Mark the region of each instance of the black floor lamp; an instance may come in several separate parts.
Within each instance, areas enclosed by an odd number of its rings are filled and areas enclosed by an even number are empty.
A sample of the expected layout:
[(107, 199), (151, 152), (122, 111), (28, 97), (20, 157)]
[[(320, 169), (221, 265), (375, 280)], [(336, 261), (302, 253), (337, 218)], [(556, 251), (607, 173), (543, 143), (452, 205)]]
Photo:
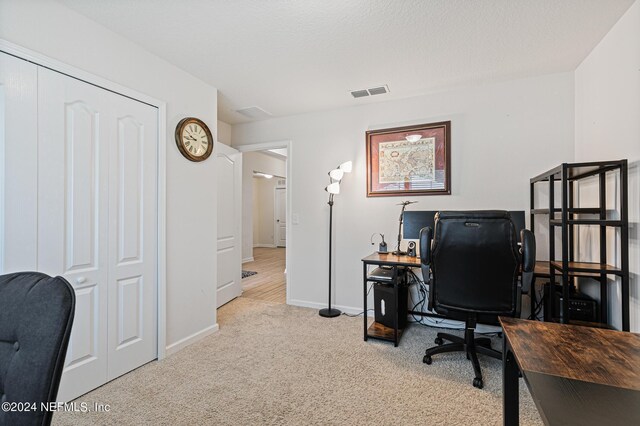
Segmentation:
[(328, 296), (328, 308), (322, 309), (319, 311), (319, 315), (325, 317), (336, 317), (340, 315), (342, 311), (331, 307), (331, 298), (332, 254), (332, 214), (334, 202), (334, 196), (340, 193), (340, 183), (345, 173), (350, 173), (352, 169), (352, 161), (348, 161), (343, 163), (335, 169), (329, 172), (330, 184), (325, 189), (329, 194), (329, 199), (328, 203), (329, 207), (329, 255)]

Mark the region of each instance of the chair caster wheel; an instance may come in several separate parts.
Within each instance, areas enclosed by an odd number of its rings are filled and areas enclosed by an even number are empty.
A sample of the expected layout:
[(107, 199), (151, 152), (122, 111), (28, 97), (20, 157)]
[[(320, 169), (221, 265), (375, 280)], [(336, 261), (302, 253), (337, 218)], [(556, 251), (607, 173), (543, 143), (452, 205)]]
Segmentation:
[(479, 389), (482, 389), (483, 387), (483, 380), (480, 378), (474, 378), (473, 382), (473, 386)]
[(423, 363), (430, 365), (432, 362), (432, 357), (428, 355), (425, 355), (423, 358)]
[(442, 345), (444, 343), (442, 338), (440, 337), (436, 337), (434, 341), (434, 343), (438, 345)]

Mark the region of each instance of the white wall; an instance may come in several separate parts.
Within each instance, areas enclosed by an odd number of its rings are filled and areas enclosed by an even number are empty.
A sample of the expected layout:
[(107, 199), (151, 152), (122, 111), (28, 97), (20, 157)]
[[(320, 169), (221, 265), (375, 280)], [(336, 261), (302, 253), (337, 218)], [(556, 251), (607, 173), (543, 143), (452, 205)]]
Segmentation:
[[(214, 330), (216, 325), (216, 263), (216, 173), (213, 160), (197, 163), (189, 162), (181, 156), (175, 144), (173, 134), (177, 121), (186, 116), (195, 116), (204, 120), (213, 132), (217, 134), (217, 90), (90, 20), (51, 0), (38, 0), (24, 1), (0, 0), (0, 38), (48, 56), (52, 58), (166, 102), (167, 110), (166, 196), (167, 202), (167, 245), (166, 250), (167, 266), (167, 346), (174, 349), (180, 346), (176, 344), (191, 336)], [(184, 220), (196, 210), (208, 221)], [(193, 182), (209, 182), (207, 186), (193, 185)]]
[[(256, 188), (265, 189), (269, 184), (262, 184), (257, 178), (254, 183), (253, 172), (257, 171), (277, 176), (286, 177), (286, 161), (276, 157), (259, 152), (244, 152), (243, 157), (243, 243), (242, 253), (243, 261), (250, 261), (253, 257), (253, 247), (257, 244), (269, 244), (259, 241), (263, 239), (260, 229), (264, 227), (259, 219), (261, 213), (255, 209), (259, 206), (260, 193), (256, 193)], [(271, 200), (271, 206), (273, 206), (273, 200)], [(269, 240), (265, 236), (264, 240)], [(270, 181), (276, 181), (275, 178)], [(273, 234), (273, 228), (270, 233)]]
[[(318, 307), (327, 305), (328, 214), (327, 195), (323, 189), (327, 184), (327, 172), (345, 160), (354, 160), (353, 172), (345, 177), (334, 207), (334, 240), (335, 302), (340, 309), (360, 310), (362, 306), (362, 272), (360, 259), (375, 249), (369, 243), (372, 232), (381, 232), (389, 236), (396, 235), (400, 200), (411, 199), (420, 203), (410, 207), (417, 210), (460, 209), (528, 209), (529, 178), (573, 157), (574, 129), (574, 111), (573, 72), (501, 83), (349, 108), (273, 119), (233, 126), (232, 133), (234, 146), (278, 140), (292, 140), (291, 158), (293, 172), (286, 183), (292, 186), (292, 213), (299, 216), (299, 225), (291, 225), (291, 263), (287, 265), (291, 288), (290, 297), (293, 304)], [(366, 198), (365, 130), (439, 121), (452, 120), (452, 196)]]
[(253, 205), (254, 227), (254, 236), (253, 247), (263, 247), (267, 246), (272, 247), (276, 246), (274, 231), (275, 231), (275, 203), (275, 190), (278, 185), (278, 181), (283, 179), (274, 178), (269, 179), (254, 177), (254, 191), (256, 192)]
[[(636, 1), (575, 71), (575, 161), (595, 161), (627, 158), (629, 162), (629, 204), (631, 293), (630, 310), (632, 331), (640, 332), (640, 282), (638, 276), (640, 271), (640, 99), (640, 2)], [(620, 307), (620, 286), (611, 286), (609, 294), (611, 303), (611, 320), (616, 327), (621, 328)], [(580, 237), (586, 246), (591, 238), (592, 246), (587, 248), (589, 260), (598, 260), (597, 235), (582, 232)], [(597, 200), (597, 187), (593, 181), (581, 188), (581, 201), (586, 204), (592, 199)], [(613, 254), (614, 261), (619, 266), (619, 250), (615, 248), (619, 241), (618, 235), (610, 232), (608, 252)], [(612, 196), (616, 188), (617, 179), (610, 179), (607, 193)], [(620, 201), (609, 196), (609, 209), (614, 207)]]
[(221, 120), (217, 120), (217, 129), (218, 133), (214, 137), (215, 140), (223, 143), (229, 146), (233, 145), (232, 144), (231, 137), (231, 125)]

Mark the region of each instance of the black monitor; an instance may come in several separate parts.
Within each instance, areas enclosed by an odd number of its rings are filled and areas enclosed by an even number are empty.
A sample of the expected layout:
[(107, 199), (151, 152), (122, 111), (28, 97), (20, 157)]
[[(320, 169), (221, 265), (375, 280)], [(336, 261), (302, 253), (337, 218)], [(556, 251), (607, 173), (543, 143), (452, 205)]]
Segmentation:
[[(429, 227), (434, 228), (434, 216), (439, 211), (405, 211), (403, 218), (403, 239), (419, 239), (419, 232), (424, 227)], [(525, 228), (525, 211), (509, 211), (516, 230), (518, 241), (520, 241), (520, 231)]]
[(434, 228), (434, 216), (439, 211), (405, 211), (403, 218), (403, 239), (419, 239), (420, 230), (424, 227), (429, 227)]

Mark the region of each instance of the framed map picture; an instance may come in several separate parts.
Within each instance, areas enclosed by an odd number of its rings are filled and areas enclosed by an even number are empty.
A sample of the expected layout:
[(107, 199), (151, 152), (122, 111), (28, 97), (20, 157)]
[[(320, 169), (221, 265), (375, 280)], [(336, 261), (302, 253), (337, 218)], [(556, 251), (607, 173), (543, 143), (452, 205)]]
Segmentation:
[(367, 172), (367, 196), (438, 195), (451, 195), (450, 121), (395, 128), (366, 131)]

